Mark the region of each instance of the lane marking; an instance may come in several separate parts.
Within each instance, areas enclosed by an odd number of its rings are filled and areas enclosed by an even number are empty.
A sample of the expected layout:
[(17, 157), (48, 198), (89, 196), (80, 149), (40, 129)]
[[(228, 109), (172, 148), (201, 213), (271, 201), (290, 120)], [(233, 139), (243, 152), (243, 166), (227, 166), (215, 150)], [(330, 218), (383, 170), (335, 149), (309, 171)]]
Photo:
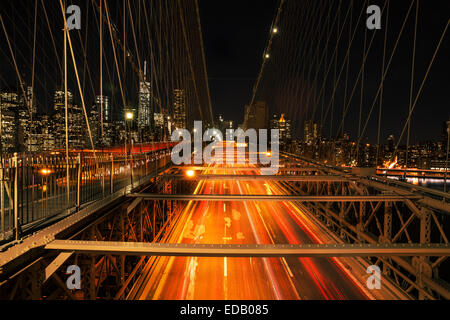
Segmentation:
[(291, 270), (288, 265), (287, 262), (283, 256), (281, 259), (289, 275), (289, 276), (293, 278), (294, 277), (292, 272), (291, 271)]
[(224, 257), (224, 277), (227, 277), (228, 273), (227, 272), (227, 257)]
[(265, 223), (263, 218), (262, 217), (261, 213), (258, 212), (258, 216), (259, 215), (264, 227), (265, 228), (268, 235), (270, 239), (272, 244), (274, 244), (274, 241), (271, 233), (267, 227), (266, 223)]

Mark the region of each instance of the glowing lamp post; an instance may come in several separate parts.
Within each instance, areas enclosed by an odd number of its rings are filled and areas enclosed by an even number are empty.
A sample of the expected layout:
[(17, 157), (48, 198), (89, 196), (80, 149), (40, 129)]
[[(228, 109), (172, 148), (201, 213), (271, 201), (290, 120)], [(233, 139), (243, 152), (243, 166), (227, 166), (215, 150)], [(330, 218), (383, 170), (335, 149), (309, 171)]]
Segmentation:
[[(47, 190), (47, 176), (50, 175), (51, 171), (52, 170), (44, 168), (39, 171), (39, 172), (42, 176), (42, 190), (44, 194)], [(45, 185), (44, 182), (44, 177), (45, 179)]]
[[(130, 133), (130, 131), (128, 128), (129, 125), (131, 130), (131, 124), (134, 118), (134, 112), (130, 110), (126, 110), (125, 113), (125, 118), (126, 136), (125, 141), (126, 157), (126, 161), (128, 161), (128, 153), (132, 154), (132, 141)], [(132, 187), (133, 185), (133, 165), (132, 156), (131, 154), (130, 171), (130, 180)], [(127, 140), (130, 139), (130, 149), (128, 152), (127, 145)]]
[(127, 144), (127, 140), (130, 139), (130, 135), (129, 128), (127, 127), (131, 127), (131, 124), (134, 118), (134, 113), (130, 110), (126, 110), (125, 113), (125, 129), (126, 133), (125, 142), (125, 146), (126, 154), (128, 154)]
[(51, 170), (49, 169), (44, 169), (46, 168), (42, 169), (41, 168), (40, 173), (41, 175), (46, 176), (50, 174), (51, 172)]
[[(42, 190), (42, 200), (44, 200), (44, 195), (46, 199), (47, 196), (48, 198), (48, 185), (48, 177), (52, 172), (51, 170), (46, 168), (42, 168), (39, 172), (39, 174), (43, 177), (41, 178)], [(47, 209), (47, 201), (42, 201), (42, 212), (45, 214), (43, 215), (47, 214), (45, 212)], [(45, 202), (45, 206), (44, 208), (44, 204)]]
[(134, 117), (134, 116), (133, 112), (129, 111), (127, 111), (126, 114), (126, 120), (132, 121)]
[(191, 178), (195, 176), (195, 174), (194, 170), (187, 170), (186, 172), (186, 176), (189, 178)]

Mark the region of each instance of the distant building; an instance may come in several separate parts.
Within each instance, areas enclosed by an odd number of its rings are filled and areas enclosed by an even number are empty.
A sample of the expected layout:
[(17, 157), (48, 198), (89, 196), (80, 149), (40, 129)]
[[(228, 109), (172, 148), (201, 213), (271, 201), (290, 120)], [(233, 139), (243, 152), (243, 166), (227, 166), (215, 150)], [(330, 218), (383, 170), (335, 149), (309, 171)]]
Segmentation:
[(174, 89), (174, 106), (173, 125), (174, 125), (176, 129), (187, 129), (186, 102), (185, 93), (183, 89)]
[(137, 125), (138, 123), (138, 130), (141, 141), (148, 141), (150, 135), (151, 127), (151, 113), (152, 115), (150, 96), (150, 82), (144, 81), (145, 82), (140, 82), (139, 93), (138, 118)]
[(31, 120), (33, 111), (29, 109), (29, 106), (24, 98), (23, 94), (19, 94), (17, 90), (8, 90), (0, 93), (1, 133), (1, 144), (3, 152), (21, 152), (35, 149), (30, 147), (34, 139), (31, 135), (31, 127), (32, 129)]
[(244, 122), (247, 126), (247, 128), (251, 128), (256, 130), (263, 129), (268, 129), (268, 108), (265, 102), (261, 101), (257, 101), (251, 108), (248, 104), (245, 107)]
[(232, 121), (228, 121), (223, 119), (222, 115), (219, 115), (219, 117), (217, 127), (222, 133), (225, 137), (226, 133), (226, 130), (229, 129), (234, 129), (234, 122)]
[(313, 120), (309, 120), (305, 122), (304, 129), (304, 142), (308, 144), (311, 144), (315, 142), (319, 137), (318, 128), (318, 124), (312, 121)]
[(126, 135), (125, 125), (125, 121), (123, 120), (115, 120), (109, 125), (107, 130), (111, 131), (110, 132), (110, 136), (109, 138), (110, 140), (109, 145), (112, 146), (120, 145), (124, 143)]
[(286, 119), (284, 114), (281, 114), (280, 118), (277, 114), (274, 114), (271, 120), (270, 121), (270, 129), (278, 129), (279, 131), (280, 146), (282, 149), (286, 149), (286, 148), (290, 143), (292, 139), (291, 128), (291, 121), (290, 119)]
[(144, 64), (144, 68), (143, 81), (140, 81), (139, 86), (139, 92), (138, 96), (139, 100), (138, 105), (138, 116), (137, 123), (139, 139), (141, 141), (149, 141), (152, 132), (152, 112), (151, 97), (150, 82), (146, 81), (146, 70), (147, 64), (145, 60)]
[[(68, 100), (67, 106), (68, 108), (68, 140), (70, 149), (82, 149), (85, 145), (85, 130), (84, 119), (81, 107), (73, 103), (73, 94), (69, 91), (67, 92)], [(65, 108), (65, 92), (61, 90), (57, 90), (54, 94), (54, 109), (55, 113), (53, 117), (55, 132), (55, 146), (57, 149), (61, 149), (65, 148), (66, 144)]]
[[(94, 127), (97, 132), (97, 138), (93, 141), (100, 146), (108, 147), (109, 145), (110, 147), (113, 140), (112, 133), (112, 123), (113, 121), (110, 101), (108, 96), (104, 95), (97, 95), (95, 100), (95, 104), (92, 108), (97, 115), (94, 122), (90, 120), (90, 126), (92, 131)], [(103, 104), (103, 131), (102, 129), (101, 118), (100, 116), (102, 108), (102, 102)], [(90, 140), (88, 145), (90, 148)], [(91, 117), (95, 115), (92, 113)]]
[(0, 101), (0, 151), (2, 154), (9, 153), (13, 153), (16, 149), (16, 130), (15, 113), (9, 110), (2, 107)]
[[(95, 146), (101, 146), (102, 137), (101, 132), (100, 114), (96, 106), (93, 106), (89, 114), (89, 123), (93, 141)], [(85, 134), (85, 145), (87, 146), (91, 146), (89, 134)]]
[(37, 151), (42, 151), (46, 152), (55, 150), (56, 146), (54, 125), (52, 119), (49, 115), (45, 114), (37, 114), (33, 121), (35, 124), (35, 130), (33, 134), (36, 140), (36, 147)]
[(164, 114), (160, 113), (154, 113), (155, 134), (155, 140), (157, 141), (159, 141), (163, 140), (164, 136), (164, 126), (165, 128)]
[(28, 102), (31, 107), (32, 114), (35, 115), (37, 112), (36, 98), (32, 91), (32, 87), (30, 86), (28, 86), (26, 91), (27, 99)]
[[(104, 123), (108, 123), (112, 122), (111, 105), (110, 107), (109, 97), (104, 95), (97, 95), (95, 99), (95, 108), (96, 108), (99, 115), (103, 113), (103, 120)], [(102, 112), (101, 113), (102, 104), (103, 102), (103, 112)]]
[(393, 152), (395, 147), (395, 140), (394, 135), (390, 135), (387, 140), (387, 145), (386, 145), (388, 153), (389, 152)]
[[(65, 144), (65, 92), (62, 90), (57, 90), (54, 94), (54, 110), (55, 112), (53, 116), (54, 129), (55, 143), (55, 148), (64, 148)], [(73, 97), (72, 93), (68, 91), (67, 94), (67, 100), (68, 110), (72, 104)]]

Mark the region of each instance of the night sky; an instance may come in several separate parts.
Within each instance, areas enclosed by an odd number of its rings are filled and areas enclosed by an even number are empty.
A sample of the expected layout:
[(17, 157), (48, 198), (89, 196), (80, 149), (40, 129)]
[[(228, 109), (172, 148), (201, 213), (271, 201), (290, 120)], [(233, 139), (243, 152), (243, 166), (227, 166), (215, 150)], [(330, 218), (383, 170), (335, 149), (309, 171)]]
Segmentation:
[[(263, 0), (229, 1), (224, 2), (204, 0), (200, 0), (202, 24), (213, 104), (216, 115), (220, 113), (227, 119), (242, 121), (244, 105), (249, 103), (252, 89), (262, 61), (261, 57), (270, 32), (270, 26), (280, 1)], [(450, 58), (450, 29), (439, 51), (413, 115), (411, 123), (411, 141), (433, 140), (442, 139), (442, 123), (450, 117)], [(385, 81), (382, 133), (382, 141), (392, 134), (398, 136), (406, 119), (409, 102), (409, 98), (415, 6), (411, 13)], [(418, 27), (416, 59), (415, 93), (418, 89), (446, 23), (450, 16), (450, 2), (445, 0), (420, 1)], [(365, 109), (371, 104), (379, 84), (383, 46), (385, 17), (383, 15), (382, 28), (376, 36), (366, 69), (365, 86), (368, 93), (364, 101)], [(391, 1), (391, 8), (389, 25), (387, 61), (393, 47), (410, 3), (408, 0)], [(355, 38), (350, 59), (359, 60), (362, 54), (363, 32), (364, 28), (360, 27)], [(353, 128), (346, 127), (345, 131), (354, 139), (356, 135), (355, 129), (358, 118), (357, 112), (349, 112), (345, 123), (353, 124)], [(368, 136), (371, 142), (375, 139), (377, 128), (376, 120), (378, 111), (375, 110), (368, 127)], [(349, 79), (356, 78), (360, 65), (356, 62), (351, 64)], [(342, 88), (338, 88), (335, 101), (340, 101), (343, 96)], [(297, 136), (302, 136), (300, 123), (293, 119), (297, 129)], [(384, 1), (372, 1), (369, 3), (383, 6)], [(349, 4), (350, 0), (343, 0), (343, 7)], [(352, 99), (359, 103), (359, 93)], [(362, 1), (355, 1), (357, 7), (363, 3)], [(271, 110), (271, 112), (285, 112), (285, 110)], [(343, 42), (347, 41), (344, 31)], [(335, 116), (340, 116), (340, 109)], [(336, 4), (337, 0), (328, 2)], [(351, 80), (349, 85), (354, 86)]]
[[(241, 123), (243, 119), (244, 105), (250, 102), (253, 86), (261, 66), (263, 52), (269, 36), (270, 28), (279, 4), (279, 0), (199, 0), (199, 5), (213, 111), (216, 118), (221, 113), (225, 119)], [(450, 115), (450, 30), (448, 30), (413, 115), (411, 137), (412, 141), (434, 140), (442, 138), (442, 124)], [(382, 142), (391, 134), (398, 136), (406, 118), (409, 101), (414, 13), (413, 9), (400, 42), (385, 83), (382, 133)], [(421, 0), (417, 44), (415, 93), (419, 87), (442, 32), (450, 16), (450, 0)], [(3, 1), (0, 9), (13, 43), (21, 72), (29, 83), (32, 51), (33, 8), (31, 0)], [(51, 112), (52, 91), (61, 86), (61, 75), (55, 62), (56, 58), (49, 37), (45, 20), (40, 14), (38, 24), (38, 62), (36, 66), (39, 111)], [(365, 85), (367, 93), (364, 101), (365, 115), (379, 84), (384, 30), (377, 33), (366, 71)], [(88, 105), (92, 105), (94, 93), (98, 90), (98, 56), (96, 52), (98, 45), (98, 37), (92, 29), (95, 25), (90, 7), (88, 47), (92, 53), (87, 56), (91, 78), (85, 76), (86, 100)], [(392, 0), (388, 39), (388, 57), (393, 47), (409, 4), (410, 0)], [(0, 29), (0, 88), (10, 87), (17, 84), (4, 35)], [(352, 86), (360, 65), (365, 21), (364, 14), (364, 23), (357, 32), (352, 49), (349, 82)], [(63, 25), (57, 0), (45, 0), (53, 30), (60, 30)], [(358, 116), (356, 105), (352, 104), (346, 123), (345, 130), (350, 133), (352, 140), (356, 138), (355, 129)], [(105, 93), (112, 96), (113, 112), (118, 112), (120, 105), (117, 83), (105, 83)], [(303, 122), (307, 119), (307, 111), (301, 109), (293, 120), (296, 135), (301, 138)], [(373, 142), (377, 129), (375, 109), (367, 130), (368, 139)], [(111, 0), (111, 13), (113, 21), (121, 21), (120, 6)], [(137, 94), (137, 76), (127, 90), (132, 93), (128, 97), (135, 105)], [(62, 32), (53, 32), (61, 56)], [(79, 5), (84, 13), (90, 1), (68, 1)], [(355, 0), (354, 18), (362, 6), (363, 0)], [(321, 2), (309, 1), (309, 3), (323, 3), (325, 8), (329, 5), (336, 5), (337, 1), (330, 0)], [(343, 89), (340, 85), (336, 93), (336, 101), (342, 101)], [(273, 82), (273, 95), (284, 95)], [(84, 61), (76, 42), (77, 61)], [(271, 104), (271, 112), (286, 112)], [(108, 64), (110, 72), (115, 73), (111, 57)], [(369, 3), (382, 6), (385, 1), (375, 0)], [(276, 41), (287, 41), (281, 31)], [(69, 88), (76, 88), (73, 76), (70, 80)], [(343, 107), (337, 104), (335, 118)], [(347, 7), (351, 0), (343, 0), (343, 8)], [(339, 59), (343, 58), (344, 48), (340, 48)], [(353, 99), (359, 103), (359, 93)], [(291, 17), (292, 23), (296, 23), (295, 17)], [(292, 63), (287, 57), (285, 63)], [(270, 66), (274, 71), (278, 66)], [(85, 36), (83, 28), (80, 35)]]
[(242, 1), (236, 0), (222, 1), (200, 0), (199, 3), (206, 55), (212, 102), (216, 116), (221, 113), (225, 119), (243, 122), (244, 106), (250, 102), (252, 90), (257, 75), (261, 66), (261, 58), (270, 30), (270, 26), (278, 8), (279, 0), (252, 0)]

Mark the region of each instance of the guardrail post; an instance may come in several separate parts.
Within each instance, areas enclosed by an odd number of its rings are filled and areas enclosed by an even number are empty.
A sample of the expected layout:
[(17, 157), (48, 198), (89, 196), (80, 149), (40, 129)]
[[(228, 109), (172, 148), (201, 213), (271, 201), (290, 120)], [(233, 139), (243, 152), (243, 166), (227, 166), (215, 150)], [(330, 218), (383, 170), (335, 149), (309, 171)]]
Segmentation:
[(1, 159), (0, 164), (0, 208), (1, 216), (0, 220), (1, 226), (1, 239), (3, 240), (5, 237), (5, 232), (4, 207), (4, 172), (3, 159)]
[(102, 183), (101, 181), (102, 189), (102, 198), (104, 198), (105, 194), (105, 168), (104, 163), (101, 163), (104, 161), (103, 154), (101, 158), (100, 168), (102, 176)]
[(80, 153), (78, 153), (76, 162), (77, 164), (77, 197), (76, 210), (78, 211), (80, 207), (81, 193), (80, 195), (81, 189), (81, 157)]
[(112, 152), (110, 155), (111, 162), (110, 179), (110, 194), (113, 194), (114, 192), (114, 160)]
[(149, 174), (148, 170), (148, 166), (149, 158), (148, 154), (145, 154), (145, 172), (144, 176), (147, 176)]
[(16, 240), (20, 239), (19, 238), (19, 227), (18, 206), (18, 162), (17, 153), (14, 153), (13, 159), (14, 175), (14, 205), (13, 203), (14, 209), (14, 235)]

